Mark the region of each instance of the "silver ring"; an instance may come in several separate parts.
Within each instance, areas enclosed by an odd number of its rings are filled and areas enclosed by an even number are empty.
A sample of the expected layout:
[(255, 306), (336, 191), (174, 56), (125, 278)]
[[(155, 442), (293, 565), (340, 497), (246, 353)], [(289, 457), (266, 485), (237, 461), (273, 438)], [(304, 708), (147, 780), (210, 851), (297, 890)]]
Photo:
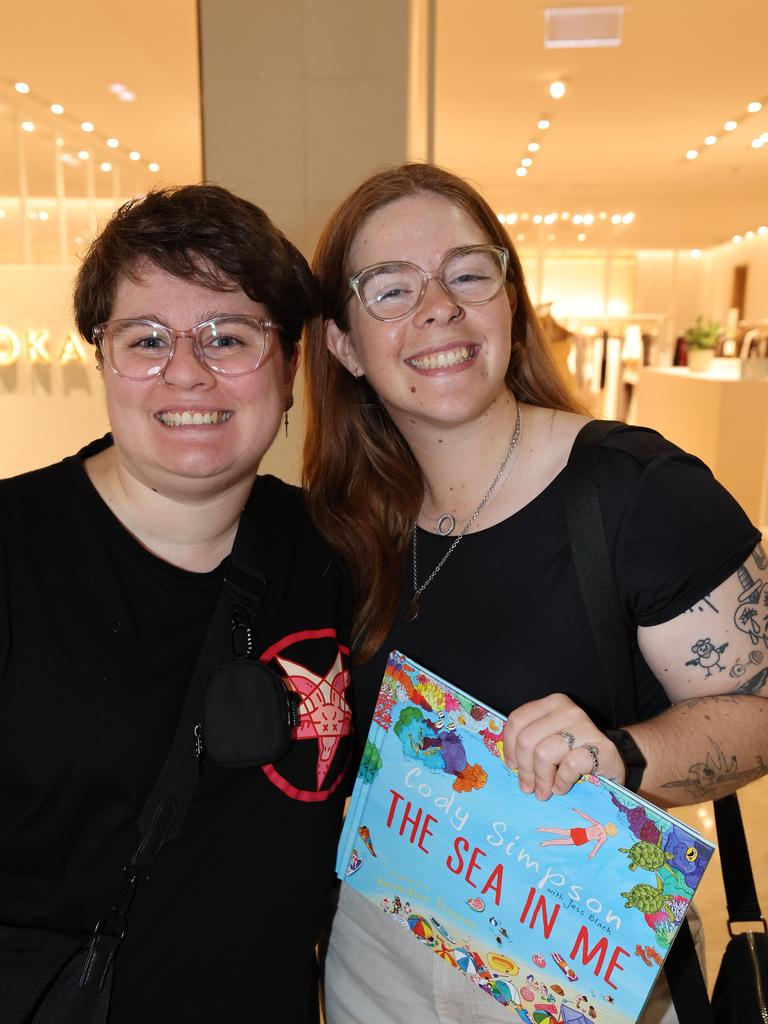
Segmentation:
[(590, 754), (593, 763), (592, 766), (591, 774), (596, 774), (599, 769), (599, 758), (598, 756), (599, 752), (598, 747), (592, 744), (583, 744), (582, 747)]
[(575, 743), (575, 739), (574, 735), (570, 732), (566, 730), (561, 730), (563, 731), (558, 731), (557, 735), (560, 736), (566, 740), (568, 744), (569, 750), (573, 749)]

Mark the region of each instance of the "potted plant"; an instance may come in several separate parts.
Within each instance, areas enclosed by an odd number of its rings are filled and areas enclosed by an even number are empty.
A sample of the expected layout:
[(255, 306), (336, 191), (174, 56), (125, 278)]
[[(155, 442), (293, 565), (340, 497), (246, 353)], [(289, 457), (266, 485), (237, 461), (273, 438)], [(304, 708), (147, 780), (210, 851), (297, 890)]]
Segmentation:
[(715, 353), (715, 349), (721, 329), (720, 324), (711, 320), (707, 320), (700, 314), (684, 334), (687, 350), (687, 366), (693, 372), (706, 372), (711, 366)]

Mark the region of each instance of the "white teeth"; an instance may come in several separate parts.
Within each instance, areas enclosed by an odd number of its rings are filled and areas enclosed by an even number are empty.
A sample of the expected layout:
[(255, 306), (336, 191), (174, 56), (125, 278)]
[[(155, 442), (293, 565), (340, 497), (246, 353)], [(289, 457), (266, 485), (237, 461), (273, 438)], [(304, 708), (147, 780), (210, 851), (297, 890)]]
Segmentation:
[(467, 361), (473, 356), (474, 352), (473, 348), (467, 346), (463, 346), (443, 352), (418, 358), (409, 359), (408, 362), (415, 368), (429, 370), (453, 366)]
[(226, 422), (234, 414), (230, 412), (206, 411), (197, 411), (193, 412), (186, 411), (182, 412), (163, 412), (158, 414), (158, 418), (165, 426), (174, 427), (192, 425), (213, 425)]

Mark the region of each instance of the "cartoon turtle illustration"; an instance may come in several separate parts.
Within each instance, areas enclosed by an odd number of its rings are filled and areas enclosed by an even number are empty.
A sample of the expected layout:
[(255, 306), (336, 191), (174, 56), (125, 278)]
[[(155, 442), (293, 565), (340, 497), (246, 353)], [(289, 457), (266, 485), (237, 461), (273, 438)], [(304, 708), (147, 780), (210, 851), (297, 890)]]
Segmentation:
[(669, 904), (674, 898), (665, 894), (662, 880), (657, 872), (656, 876), (657, 884), (655, 888), (647, 883), (640, 883), (634, 886), (627, 892), (619, 893), (626, 899), (625, 908), (635, 907), (645, 913), (654, 913), (662, 910), (668, 914), (670, 920), (674, 920), (674, 916)]
[(619, 848), (619, 852), (626, 853), (630, 861), (630, 870), (635, 871), (639, 867), (649, 871), (655, 872), (667, 866), (667, 862), (673, 860), (673, 854), (661, 849), (662, 836), (661, 831), (655, 844), (643, 840), (639, 841), (629, 848)]

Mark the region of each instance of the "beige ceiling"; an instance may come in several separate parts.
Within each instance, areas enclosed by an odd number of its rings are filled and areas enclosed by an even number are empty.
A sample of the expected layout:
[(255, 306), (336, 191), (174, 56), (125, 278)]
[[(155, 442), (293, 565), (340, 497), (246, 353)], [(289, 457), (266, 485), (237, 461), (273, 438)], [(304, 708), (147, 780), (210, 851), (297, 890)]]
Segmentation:
[[(623, 42), (619, 48), (545, 50), (543, 4), (520, 0), (436, 0), (435, 159), (476, 181), (500, 213), (636, 213), (633, 224), (615, 227), (604, 221), (581, 229), (565, 223), (526, 229), (528, 244), (552, 234), (551, 246), (707, 247), (768, 222), (768, 147), (751, 149), (751, 139), (768, 129), (768, 4), (763, 0), (636, 0), (625, 8)], [(196, 4), (191, 0), (69, 0), (65, 1), (6, 4), (0, 44), (0, 76), (7, 87), (0, 95), (0, 118), (11, 124), (13, 97), (7, 86), (20, 79), (30, 83), (33, 98), (62, 103), (73, 120), (64, 119), (69, 147), (84, 138), (77, 127), (83, 118), (95, 122), (97, 142), (116, 135), (123, 149), (139, 149), (144, 159), (120, 180), (123, 193), (148, 187), (148, 183), (197, 180), (201, 174)], [(15, 193), (14, 137), (7, 132), (0, 139), (0, 196)], [(542, 143), (527, 178), (517, 178), (514, 172), (531, 139)], [(136, 103), (122, 103), (107, 90), (119, 81), (137, 94)], [(548, 84), (556, 77), (567, 81), (568, 93), (558, 103), (548, 98)], [(761, 113), (747, 116), (746, 104), (755, 99), (767, 100)], [(741, 121), (735, 132), (723, 133), (722, 124), (731, 117)], [(549, 131), (537, 132), (536, 121), (546, 115), (553, 121)], [(151, 176), (144, 167), (149, 159), (160, 163), (160, 175)], [(690, 147), (701, 147), (701, 157), (689, 163), (684, 154)], [(723, 136), (713, 147), (702, 147), (704, 135)], [(583, 244), (575, 241), (579, 229), (588, 236)], [(350, 17), (359, 1), (349, 0)]]

